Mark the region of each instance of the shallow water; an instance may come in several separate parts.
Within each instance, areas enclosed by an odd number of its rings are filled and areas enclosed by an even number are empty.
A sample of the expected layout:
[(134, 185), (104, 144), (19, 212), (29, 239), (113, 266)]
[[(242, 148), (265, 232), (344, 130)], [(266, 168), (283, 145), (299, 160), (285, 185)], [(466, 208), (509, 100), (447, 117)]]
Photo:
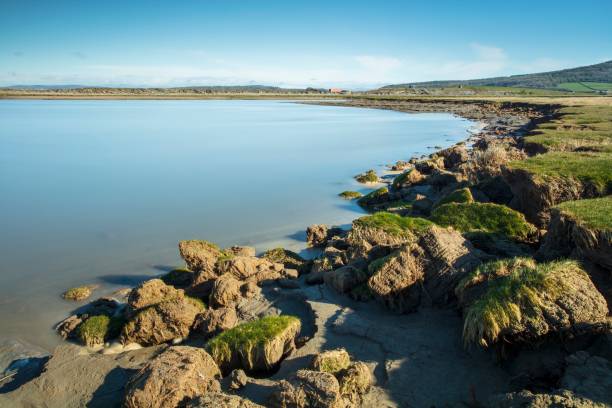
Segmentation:
[(60, 341), (50, 328), (77, 306), (59, 298), (65, 288), (83, 284), (101, 284), (94, 297), (138, 282), (181, 264), (176, 245), (179, 239), (199, 238), (213, 240), (223, 246), (234, 244), (253, 245), (260, 251), (280, 245), (297, 250), (305, 248), (303, 228), (312, 223), (346, 224), (363, 212), (355, 204), (336, 197), (343, 190), (368, 190), (354, 181), (352, 176), (371, 167), (383, 171), (382, 165), (428, 151), (428, 146), (447, 145), (465, 139), (472, 122), (446, 114), (409, 114), (390, 111), (308, 105), (278, 101), (56, 101), (0, 100), (0, 337), (23, 340), (49, 349)]

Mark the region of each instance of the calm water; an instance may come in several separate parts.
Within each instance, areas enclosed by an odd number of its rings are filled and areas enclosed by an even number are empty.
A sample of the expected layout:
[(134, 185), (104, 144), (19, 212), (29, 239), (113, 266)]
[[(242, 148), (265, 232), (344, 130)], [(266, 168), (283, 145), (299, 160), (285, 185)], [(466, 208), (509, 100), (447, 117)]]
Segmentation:
[(349, 189), (365, 190), (351, 179), (354, 174), (427, 151), (427, 146), (448, 145), (465, 138), (472, 123), (446, 114), (409, 114), (380, 110), (316, 106), (276, 101), (0, 101), (0, 337), (24, 340), (50, 349), (60, 341), (50, 328), (76, 306), (59, 298), (66, 287), (93, 283), (102, 285), (95, 295), (107, 293), (181, 264), (176, 247), (179, 239), (198, 238), (213, 240), (222, 245), (241, 244), (254, 245), (260, 251), (280, 244), (296, 250), (304, 249), (303, 228), (312, 223), (347, 224), (362, 212), (355, 204), (338, 199), (337, 193)]

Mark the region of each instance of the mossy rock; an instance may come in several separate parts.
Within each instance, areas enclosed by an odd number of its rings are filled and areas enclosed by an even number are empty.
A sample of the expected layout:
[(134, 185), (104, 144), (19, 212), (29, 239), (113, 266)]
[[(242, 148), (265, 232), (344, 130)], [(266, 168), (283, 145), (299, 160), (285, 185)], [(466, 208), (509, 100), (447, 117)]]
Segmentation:
[(62, 298), (66, 300), (77, 301), (85, 300), (90, 297), (93, 291), (94, 286), (89, 285), (84, 286), (74, 287), (69, 289), (62, 294)]
[(371, 169), (366, 172), (355, 176), (355, 178), (358, 182), (363, 183), (375, 183), (379, 181), (379, 177), (377, 175), (375, 170)]
[(351, 200), (359, 198), (363, 196), (363, 194), (359, 192), (355, 191), (347, 191), (349, 190), (339, 193), (339, 195), (340, 197), (347, 200)]
[(362, 197), (358, 200), (358, 204), (363, 207), (368, 207), (388, 200), (389, 191), (387, 187), (382, 187), (375, 190)]
[(469, 188), (465, 188), (459, 189), (452, 192), (438, 201), (434, 206), (434, 208), (445, 204), (452, 203), (471, 203), (475, 201)]
[[(467, 276), (457, 285), (456, 292), (459, 298), (465, 300), (463, 337), (465, 344), (480, 344), (485, 346), (498, 342), (501, 338), (508, 342), (533, 341), (549, 333), (572, 329), (574, 325), (580, 326), (580, 330), (584, 330), (588, 327), (604, 324), (608, 313), (606, 301), (593, 284), (586, 273), (576, 261), (556, 261), (538, 264), (532, 258), (513, 258), (486, 263)], [(478, 294), (465, 302), (466, 297), (470, 298), (469, 291)]]
[(430, 217), (430, 220), (442, 226), (451, 226), (462, 232), (470, 232), (479, 231), (491, 233), (502, 234), (510, 238), (518, 241), (529, 242), (533, 240), (537, 232), (536, 227), (527, 222), (522, 214), (505, 206), (491, 203), (454, 203), (444, 204), (434, 209)]
[(340, 371), (348, 368), (351, 362), (348, 352), (343, 348), (339, 348), (339, 349), (324, 351), (314, 357), (312, 363), (312, 368), (315, 370), (334, 374)]
[(165, 284), (178, 288), (183, 289), (191, 285), (194, 279), (194, 272), (186, 268), (178, 268), (170, 271), (162, 276), (161, 279)]
[(107, 340), (117, 337), (125, 323), (125, 319), (122, 317), (110, 317), (106, 315), (98, 315), (90, 317), (82, 323), (81, 323), (77, 329), (77, 338), (84, 344), (90, 347), (102, 344)]
[(310, 268), (312, 262), (305, 259), (295, 252), (281, 247), (267, 250), (261, 257), (270, 261), (270, 262), (283, 264), (285, 268), (296, 269), (300, 273), (306, 273)]
[(228, 372), (236, 368), (241, 368), (248, 372), (264, 371), (269, 370), (279, 363), (282, 358), (294, 348), (294, 341), (300, 332), (301, 326), (300, 320), (296, 317), (287, 315), (269, 316), (253, 321), (241, 324), (220, 334), (207, 343), (206, 348), (223, 372)]

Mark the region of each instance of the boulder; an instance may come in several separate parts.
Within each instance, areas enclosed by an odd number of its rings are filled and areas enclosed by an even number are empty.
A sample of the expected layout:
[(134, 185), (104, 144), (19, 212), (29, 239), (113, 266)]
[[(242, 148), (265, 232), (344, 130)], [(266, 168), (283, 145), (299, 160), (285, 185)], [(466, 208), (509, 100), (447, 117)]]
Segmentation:
[(424, 274), (420, 259), (424, 256), (424, 252), (418, 245), (408, 244), (396, 252), (371, 264), (370, 269), (371, 276), (368, 281), (368, 287), (374, 298), (391, 310), (401, 313), (405, 313), (415, 310), (420, 303), (421, 295), (421, 285), (424, 278)]
[(468, 152), (465, 145), (456, 145), (449, 148), (442, 150), (437, 153), (438, 155), (443, 158), (445, 168), (450, 169), (454, 168), (459, 165), (467, 161), (469, 157)]
[(340, 293), (346, 293), (352, 290), (356, 286), (367, 281), (368, 275), (365, 271), (358, 269), (351, 265), (347, 265), (339, 268), (322, 274), (325, 283)]
[(420, 303), (424, 295), (431, 304), (446, 304), (454, 295), (454, 289), (460, 280), (480, 264), (479, 252), (458, 232), (451, 228), (444, 228), (433, 226), (421, 233), (417, 242), (405, 245), (395, 253), (379, 260), (370, 265), (371, 276), (368, 281), (368, 287), (376, 298), (392, 310), (402, 313), (414, 310)]
[(234, 369), (230, 374), (230, 382), (229, 387), (234, 390), (240, 389), (247, 385), (249, 379), (246, 373), (241, 369)]
[(295, 340), (299, 335), (301, 328), (300, 320), (291, 316), (281, 315), (283, 316), (269, 316), (242, 324), (224, 332), (208, 342), (207, 347), (210, 353), (224, 373), (229, 373), (232, 369), (241, 368), (249, 372), (268, 371), (274, 367), (295, 348)]
[(284, 267), (282, 264), (274, 263), (262, 258), (242, 256), (237, 256), (223, 262), (218, 269), (219, 274), (231, 274), (236, 280), (243, 281), (249, 280), (258, 283), (268, 280), (275, 280), (281, 278)]
[(312, 361), (311, 366), (313, 370), (331, 373), (334, 374), (349, 367), (350, 363), (350, 357), (345, 348), (339, 348), (339, 349), (323, 351), (315, 356)]
[(177, 289), (172, 286), (167, 285), (160, 279), (153, 279), (143, 282), (131, 291), (128, 297), (128, 305), (134, 310), (140, 309), (177, 297), (182, 296), (182, 290)]
[(413, 186), (422, 183), (426, 178), (419, 170), (415, 169), (411, 169), (399, 175), (393, 180), (392, 185), (395, 190), (398, 190)]
[(300, 274), (307, 273), (310, 267), (310, 263), (311, 262), (307, 261), (298, 254), (292, 251), (282, 248), (277, 248), (266, 251), (261, 257), (270, 261), (270, 262), (283, 264), (285, 268), (297, 269)]
[(179, 338), (183, 338), (187, 337), (197, 315), (202, 312), (204, 305), (193, 299), (184, 296), (180, 296), (140, 310), (129, 320), (123, 328), (121, 334), (120, 339), (123, 344), (136, 343), (146, 346), (159, 344)]
[(604, 329), (608, 308), (604, 298), (595, 287), (586, 272), (575, 261), (557, 261), (541, 264), (537, 264), (530, 258), (516, 258), (497, 261), (484, 264), (473, 274), (461, 281), (457, 288), (457, 293), (463, 306), (464, 322), (464, 342), (485, 345), (501, 341), (508, 343), (535, 342), (544, 336), (554, 333), (561, 335), (573, 335), (596, 332)]
[(249, 281), (242, 284), (241, 289), (242, 296), (247, 299), (253, 298), (261, 293), (261, 289), (256, 283), (252, 281)]
[(241, 290), (241, 283), (230, 273), (225, 273), (218, 278), (214, 283), (209, 298), (209, 306), (214, 308), (230, 306), (236, 302), (242, 297)]
[(486, 407), (494, 408), (514, 408), (518, 407), (527, 408), (547, 408), (551, 407), (558, 408), (604, 408), (609, 407), (609, 405), (588, 399), (573, 393), (567, 390), (560, 390), (550, 393), (534, 393), (527, 390), (494, 396), (488, 400)]
[(306, 231), (307, 238), (306, 239), (309, 246), (317, 247), (326, 245), (328, 238), (329, 226), (322, 224), (315, 224), (308, 227)]
[(184, 289), (188, 288), (192, 286), (195, 278), (195, 273), (185, 268), (178, 268), (170, 271), (162, 276), (161, 275), (161, 280), (166, 284), (174, 287), (178, 289)]
[(566, 362), (567, 366), (563, 376), (560, 381), (560, 385), (563, 389), (567, 389), (578, 395), (612, 406), (612, 366), (612, 361), (598, 356), (592, 356), (585, 351), (579, 351), (567, 357)]
[(130, 380), (127, 386), (127, 391), (124, 404), (125, 408), (176, 408), (185, 401), (207, 393), (220, 391), (220, 372), (211, 356), (200, 348), (181, 346), (176, 346), (169, 348), (139, 370)]
[(184, 240), (179, 242), (179, 251), (181, 256), (187, 264), (188, 269), (195, 271), (213, 271), (217, 261), (223, 254), (219, 247), (212, 243), (202, 240)]
[(208, 393), (193, 400), (187, 403), (186, 408), (264, 408), (264, 407), (248, 400), (235, 395), (230, 395), (219, 392), (208, 392)]
[(340, 408), (345, 406), (340, 393), (340, 387), (338, 381), (334, 375), (325, 372), (306, 370), (298, 370), (296, 374), (290, 381), (281, 380), (277, 386), (277, 390), (271, 395), (268, 406), (281, 408), (290, 407), (295, 407)]
[(339, 379), (340, 392), (343, 397), (355, 406), (362, 406), (362, 398), (370, 389), (372, 382), (372, 375), (367, 365), (362, 362), (355, 362), (335, 375)]
[(191, 285), (185, 289), (185, 292), (191, 296), (202, 298), (206, 298), (209, 296), (215, 281), (219, 276), (216, 270), (202, 270), (194, 272), (194, 280)]
[(255, 248), (248, 246), (231, 246), (233, 247), (226, 248), (224, 251), (226, 255), (241, 256), (253, 257), (257, 254)]
[(238, 322), (236, 311), (233, 307), (224, 307), (217, 309), (207, 309), (196, 316), (193, 327), (193, 331), (201, 335), (206, 339), (211, 338), (224, 331), (232, 328), (236, 326)]

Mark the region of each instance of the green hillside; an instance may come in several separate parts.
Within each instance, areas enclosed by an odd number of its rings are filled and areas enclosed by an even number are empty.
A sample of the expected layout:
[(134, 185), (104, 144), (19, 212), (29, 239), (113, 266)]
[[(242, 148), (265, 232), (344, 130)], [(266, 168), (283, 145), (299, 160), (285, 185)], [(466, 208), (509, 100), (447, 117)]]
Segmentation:
[(389, 85), (380, 89), (409, 88), (429, 88), (452, 87), (478, 86), (511, 87), (554, 89), (560, 89), (577, 92), (601, 93), (612, 92), (612, 60), (603, 63), (581, 67), (549, 72), (482, 79), (437, 81)]

